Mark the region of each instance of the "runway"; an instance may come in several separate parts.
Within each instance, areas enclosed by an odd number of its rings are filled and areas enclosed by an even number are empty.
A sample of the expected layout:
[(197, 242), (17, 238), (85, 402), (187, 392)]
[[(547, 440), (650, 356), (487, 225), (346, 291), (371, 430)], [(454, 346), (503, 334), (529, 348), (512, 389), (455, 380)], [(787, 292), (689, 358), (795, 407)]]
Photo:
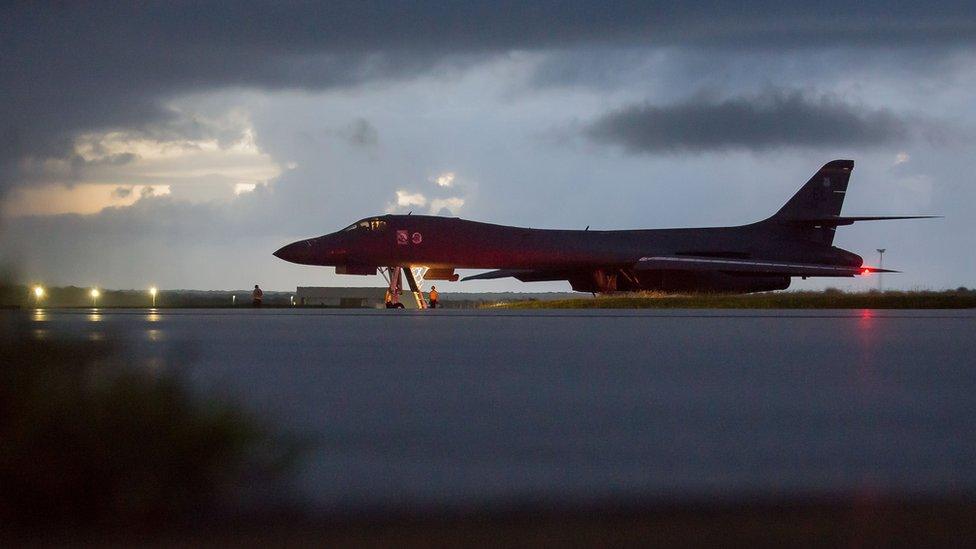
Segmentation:
[(504, 504), (526, 500), (581, 503), (609, 498), (734, 497), (832, 493), (934, 495), (976, 490), (976, 311), (695, 310), (587, 311), (394, 311), (202, 309), (118, 310), (71, 309), (0, 313), (6, 324), (23, 319), (38, 346), (51, 337), (117, 341), (129, 362), (141, 368), (182, 370), (202, 392), (233, 397), (274, 424), (311, 437), (314, 443), (295, 480), (301, 496), (323, 511), (394, 505)]

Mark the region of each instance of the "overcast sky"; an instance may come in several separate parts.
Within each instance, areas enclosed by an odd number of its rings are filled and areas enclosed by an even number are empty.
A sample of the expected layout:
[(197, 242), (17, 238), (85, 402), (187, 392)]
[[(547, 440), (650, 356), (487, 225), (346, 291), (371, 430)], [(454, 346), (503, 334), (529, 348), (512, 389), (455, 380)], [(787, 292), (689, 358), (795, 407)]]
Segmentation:
[[(336, 277), (330, 268), (297, 267), (270, 254), (289, 241), (334, 231), (370, 214), (411, 211), (533, 227), (614, 229), (731, 225), (757, 221), (778, 209), (823, 163), (839, 157), (857, 161), (843, 214), (941, 214), (946, 219), (859, 224), (840, 228), (835, 243), (877, 264), (875, 248), (886, 247), (885, 265), (905, 272), (885, 278), (888, 288), (976, 286), (976, 8), (972, 2), (742, 2), (703, 6), (685, 2), (478, 2), (170, 3), (5, 4), (0, 11), (0, 263), (14, 265), (24, 279), (52, 284), (217, 289), (261, 287), (286, 290), (299, 285), (381, 285), (379, 277)], [(569, 289), (566, 284), (502, 280), (448, 285), (446, 291)], [(794, 287), (868, 288), (875, 280), (794, 281)]]

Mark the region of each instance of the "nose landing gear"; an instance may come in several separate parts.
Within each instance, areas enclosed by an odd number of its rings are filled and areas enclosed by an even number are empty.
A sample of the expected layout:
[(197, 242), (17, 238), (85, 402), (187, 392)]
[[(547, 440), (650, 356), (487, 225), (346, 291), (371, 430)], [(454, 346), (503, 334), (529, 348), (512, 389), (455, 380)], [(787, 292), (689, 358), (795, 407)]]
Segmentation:
[[(386, 304), (387, 308), (409, 308), (426, 309), (428, 306), (422, 292), (423, 277), (427, 270), (427, 267), (391, 266), (390, 267), (380, 268), (380, 272), (388, 282), (388, 287)], [(404, 277), (413, 298), (412, 303), (406, 304), (399, 300), (403, 290), (403, 281)]]

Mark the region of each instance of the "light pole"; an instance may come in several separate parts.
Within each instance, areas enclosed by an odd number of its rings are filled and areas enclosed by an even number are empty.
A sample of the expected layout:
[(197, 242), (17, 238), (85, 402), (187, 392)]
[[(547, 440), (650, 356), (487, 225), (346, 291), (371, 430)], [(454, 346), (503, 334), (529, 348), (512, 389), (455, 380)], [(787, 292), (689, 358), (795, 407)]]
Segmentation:
[(96, 303), (97, 299), (100, 295), (100, 291), (96, 288), (92, 288), (90, 292), (90, 294), (92, 301), (92, 306), (96, 308)]
[(156, 296), (158, 291), (156, 287), (154, 286), (149, 289), (149, 292), (152, 298), (152, 307), (155, 308), (156, 306)]
[(35, 299), (35, 307), (38, 308), (40, 299), (44, 296), (45, 293), (44, 288), (38, 285), (34, 287), (33, 292)]
[[(882, 248), (876, 250), (879, 254), (879, 269), (883, 269), (883, 255), (887, 249)], [(883, 282), (882, 284), (883, 276), (883, 272), (878, 272), (878, 287), (879, 291), (883, 291)]]

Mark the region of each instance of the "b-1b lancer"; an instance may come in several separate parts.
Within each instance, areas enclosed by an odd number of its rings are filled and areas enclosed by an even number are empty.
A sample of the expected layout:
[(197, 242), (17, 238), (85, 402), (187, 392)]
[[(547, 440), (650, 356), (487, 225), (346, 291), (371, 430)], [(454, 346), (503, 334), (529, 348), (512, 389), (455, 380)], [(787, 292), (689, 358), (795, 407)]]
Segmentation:
[(850, 277), (877, 272), (896, 272), (863, 265), (862, 257), (833, 245), (836, 228), (860, 221), (924, 218), (934, 216), (840, 216), (841, 210), (854, 164), (853, 160), (834, 160), (824, 165), (778, 212), (763, 221), (732, 227), (598, 231), (533, 229), (476, 222), (456, 218), (416, 215), (384, 215), (363, 219), (337, 232), (288, 244), (273, 255), (297, 264), (335, 266), (338, 274), (373, 275), (379, 268), (394, 286), (402, 268), (413, 291), (418, 292), (411, 268), (426, 267), (425, 280), (458, 280), (455, 269), (496, 269), (463, 280), (479, 280), (512, 277), (521, 281), (567, 281), (575, 291), (598, 293), (632, 291), (749, 293), (789, 288), (792, 277)]

